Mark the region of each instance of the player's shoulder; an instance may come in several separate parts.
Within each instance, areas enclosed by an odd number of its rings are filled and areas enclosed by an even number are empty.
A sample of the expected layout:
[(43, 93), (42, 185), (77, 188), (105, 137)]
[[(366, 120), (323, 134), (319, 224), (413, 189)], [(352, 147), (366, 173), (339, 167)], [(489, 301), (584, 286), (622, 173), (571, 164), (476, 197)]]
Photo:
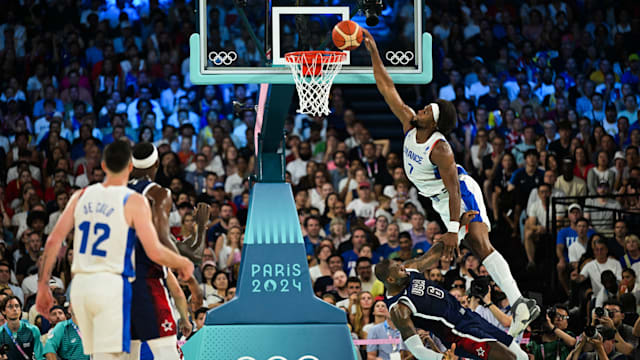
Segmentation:
[(154, 199), (160, 199), (164, 198), (171, 197), (171, 190), (160, 185), (154, 182), (148, 185), (148, 189), (146, 190), (146, 194), (150, 197)]

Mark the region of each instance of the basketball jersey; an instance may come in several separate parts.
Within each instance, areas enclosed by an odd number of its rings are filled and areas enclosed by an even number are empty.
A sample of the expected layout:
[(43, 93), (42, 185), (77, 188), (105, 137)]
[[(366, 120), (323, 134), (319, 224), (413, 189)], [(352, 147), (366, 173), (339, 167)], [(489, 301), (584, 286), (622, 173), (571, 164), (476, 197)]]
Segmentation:
[(412, 269), (406, 269), (410, 278), (409, 285), (405, 288), (403, 292), (392, 297), (386, 296), (385, 301), (390, 310), (399, 303), (406, 305), (412, 311), (412, 320), (417, 328), (428, 329), (437, 334), (442, 332), (446, 329), (454, 328), (462, 319), (466, 311), (455, 298), (442, 288), (436, 283), (428, 280), (419, 271)]
[(72, 273), (110, 273), (119, 274), (131, 278), (135, 278), (135, 272), (133, 260), (135, 256), (134, 248), (136, 241), (135, 230), (126, 223), (124, 208), (127, 200), (133, 191), (124, 186), (104, 186), (100, 183), (92, 185), (84, 189), (78, 200), (74, 213), (74, 260), (72, 266)]
[[(418, 143), (416, 139), (418, 129), (414, 128), (407, 132), (403, 146), (404, 169), (408, 178), (417, 188), (420, 194), (426, 197), (436, 196), (446, 192), (446, 188), (442, 180), (437, 166), (430, 161), (430, 156), (431, 152), (437, 143), (441, 141), (448, 142), (442, 133), (436, 131), (431, 135), (425, 143)], [(467, 174), (462, 166), (457, 165), (458, 170), (458, 174)]]
[[(149, 258), (140, 241), (136, 237), (135, 245), (136, 255), (135, 259), (136, 273), (136, 278), (164, 278), (166, 274), (163, 266), (157, 264)], [(128, 186), (131, 189), (145, 196), (149, 189), (155, 185), (160, 186), (154, 182), (144, 179), (134, 179), (129, 181)]]

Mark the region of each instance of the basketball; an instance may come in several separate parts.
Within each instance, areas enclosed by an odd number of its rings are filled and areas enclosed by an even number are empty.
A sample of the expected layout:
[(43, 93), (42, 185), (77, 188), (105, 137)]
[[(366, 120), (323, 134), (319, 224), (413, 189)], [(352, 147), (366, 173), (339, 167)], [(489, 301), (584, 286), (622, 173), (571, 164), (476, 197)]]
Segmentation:
[(348, 50), (348, 51), (356, 49), (361, 43), (363, 39), (363, 34), (362, 30), (358, 24), (353, 21), (349, 20), (344, 20), (335, 25), (332, 32), (332, 38), (335, 45), (338, 49), (343, 50)]

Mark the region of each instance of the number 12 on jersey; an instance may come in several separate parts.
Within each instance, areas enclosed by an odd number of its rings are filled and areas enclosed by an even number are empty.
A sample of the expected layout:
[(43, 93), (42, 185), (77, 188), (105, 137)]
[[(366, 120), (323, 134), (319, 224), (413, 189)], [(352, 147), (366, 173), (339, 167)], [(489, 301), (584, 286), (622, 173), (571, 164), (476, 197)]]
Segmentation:
[(79, 253), (82, 254), (86, 253), (89, 240), (90, 231), (93, 235), (92, 240), (97, 237), (93, 243), (90, 254), (93, 256), (106, 257), (107, 253), (106, 250), (99, 249), (100, 244), (109, 238), (110, 234), (110, 228), (108, 224), (102, 223), (95, 223), (93, 227), (93, 231), (91, 231), (91, 223), (88, 221), (84, 221), (77, 227), (82, 233), (81, 243), (80, 246)]

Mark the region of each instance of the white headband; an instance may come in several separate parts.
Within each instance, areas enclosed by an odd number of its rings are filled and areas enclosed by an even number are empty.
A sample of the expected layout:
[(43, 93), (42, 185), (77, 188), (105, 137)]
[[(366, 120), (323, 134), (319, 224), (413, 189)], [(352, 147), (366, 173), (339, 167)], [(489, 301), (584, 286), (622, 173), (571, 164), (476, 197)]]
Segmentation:
[(147, 157), (143, 159), (137, 159), (134, 157), (132, 157), (132, 162), (135, 168), (140, 169), (146, 169), (151, 167), (155, 164), (158, 159), (158, 154), (157, 149), (155, 145), (153, 145), (153, 152)]
[(430, 105), (431, 107), (434, 120), (436, 123), (437, 124), (439, 119), (440, 113), (439, 105), (436, 103), (431, 103)]

